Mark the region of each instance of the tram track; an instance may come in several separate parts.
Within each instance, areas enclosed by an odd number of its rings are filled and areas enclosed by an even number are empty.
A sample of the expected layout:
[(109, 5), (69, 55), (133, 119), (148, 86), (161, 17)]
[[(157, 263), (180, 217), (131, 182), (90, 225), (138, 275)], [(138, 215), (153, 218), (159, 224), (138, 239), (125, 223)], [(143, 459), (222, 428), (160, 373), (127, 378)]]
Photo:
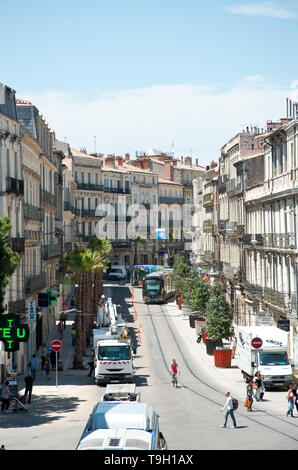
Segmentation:
[[(168, 315), (163, 305), (159, 305), (162, 315), (158, 315), (159, 318), (162, 317), (170, 333), (172, 341), (174, 341), (176, 347), (180, 354), (185, 367), (191, 375), (197, 382), (222, 396), (222, 391), (208, 383), (197, 375), (192, 369), (189, 362), (186, 358), (173, 330), (168, 319)], [(170, 376), (169, 366), (166, 357), (154, 320), (154, 316), (159, 312), (150, 311), (150, 305), (146, 304), (147, 310), (147, 316), (150, 320), (151, 324), (162, 360), (165, 367)], [(236, 414), (263, 427), (268, 431), (272, 431), (295, 442), (298, 442), (298, 438), (296, 438), (291, 434), (275, 428), (254, 418), (253, 416), (248, 416), (238, 409)], [(214, 405), (222, 407), (222, 402), (220, 403), (215, 400), (212, 400), (208, 394), (201, 393), (180, 381), (183, 387), (193, 394), (214, 404)], [(291, 421), (287, 421), (267, 411), (262, 411), (267, 417), (272, 418), (281, 423), (289, 425), (291, 430), (297, 430), (297, 425)]]

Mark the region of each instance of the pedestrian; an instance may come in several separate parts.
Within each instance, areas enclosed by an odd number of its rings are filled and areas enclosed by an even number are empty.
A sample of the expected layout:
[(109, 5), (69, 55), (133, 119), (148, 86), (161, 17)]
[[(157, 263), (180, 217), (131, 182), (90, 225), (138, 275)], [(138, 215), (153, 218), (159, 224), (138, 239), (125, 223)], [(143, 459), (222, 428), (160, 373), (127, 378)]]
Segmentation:
[(255, 390), (255, 395), (256, 401), (260, 401), (260, 395), (262, 391), (262, 387), (263, 383), (262, 384), (262, 379), (261, 375), (259, 371), (257, 371), (253, 380), (254, 385), (255, 384), (253, 387)]
[(235, 335), (234, 332), (230, 340), (230, 346), (232, 350), (232, 358), (236, 357), (235, 356), (237, 344), (237, 340)]
[(252, 412), (253, 396), (253, 392), (252, 379), (250, 379), (247, 385), (246, 390), (246, 401), (247, 411), (248, 411)]
[(6, 411), (7, 412), (9, 408), (10, 402), (10, 396), (12, 396), (12, 394), (9, 388), (9, 383), (7, 380), (2, 388), (1, 393), (1, 399), (2, 403), (1, 410), (2, 412)]
[(28, 371), (28, 373), (24, 380), (25, 382), (25, 391), (24, 395), (26, 398), (28, 394), (28, 404), (32, 403), (31, 402), (31, 400), (33, 385), (33, 379), (30, 371)]
[(288, 409), (286, 415), (288, 417), (289, 413), (291, 417), (294, 417), (293, 413), (294, 407), (294, 397), (293, 388), (294, 387), (290, 386), (287, 395), (288, 405)]
[(230, 416), (232, 420), (233, 424), (231, 427), (231, 428), (235, 428), (237, 427), (235, 418), (234, 413), (234, 409), (232, 397), (231, 398), (230, 392), (226, 392), (225, 394), (226, 398), (227, 398), (226, 403), (222, 409), (221, 408), (221, 412), (225, 410), (226, 410), (225, 415), (225, 420), (223, 425), (220, 426), (226, 428), (228, 417)]
[(34, 381), (36, 378), (36, 373), (37, 361), (36, 354), (33, 354), (30, 360), (29, 366), (30, 368), (31, 374)]
[(89, 362), (88, 363), (89, 368), (90, 368), (89, 372), (88, 377), (92, 377), (91, 376), (93, 372), (95, 367), (94, 358), (92, 355), (91, 358)]
[(57, 327), (58, 331), (59, 338), (60, 340), (63, 339), (63, 334), (64, 326), (63, 319), (62, 321), (61, 316)]
[(56, 362), (56, 355), (57, 353), (55, 351), (51, 350), (50, 357), (50, 361), (52, 368), (52, 370), (55, 370)]
[(74, 348), (76, 341), (76, 325), (74, 322), (71, 327), (71, 333), (72, 341), (72, 345)]
[(293, 388), (294, 399), (294, 403), (296, 407), (296, 411), (298, 412), (298, 387), (297, 383), (294, 383)]
[(44, 370), (45, 363), (47, 356), (47, 352), (46, 345), (47, 344), (43, 343), (41, 353), (41, 359), (42, 361), (41, 370)]
[(47, 357), (45, 364), (45, 372), (47, 380), (51, 379), (50, 378), (49, 376), (50, 370), (50, 363)]

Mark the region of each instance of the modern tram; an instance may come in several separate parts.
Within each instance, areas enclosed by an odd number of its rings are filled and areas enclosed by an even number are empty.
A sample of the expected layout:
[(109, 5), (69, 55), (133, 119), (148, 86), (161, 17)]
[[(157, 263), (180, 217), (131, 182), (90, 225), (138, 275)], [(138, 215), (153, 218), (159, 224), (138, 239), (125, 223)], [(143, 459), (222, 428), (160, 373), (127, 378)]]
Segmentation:
[(133, 270), (132, 277), (132, 286), (138, 287), (142, 287), (143, 283), (143, 280), (146, 275), (156, 271), (162, 270), (164, 266), (152, 265), (135, 265)]
[(143, 299), (145, 303), (162, 303), (172, 296), (174, 292), (172, 282), (172, 269), (164, 269), (158, 272), (154, 272), (145, 276), (143, 283), (142, 291)]

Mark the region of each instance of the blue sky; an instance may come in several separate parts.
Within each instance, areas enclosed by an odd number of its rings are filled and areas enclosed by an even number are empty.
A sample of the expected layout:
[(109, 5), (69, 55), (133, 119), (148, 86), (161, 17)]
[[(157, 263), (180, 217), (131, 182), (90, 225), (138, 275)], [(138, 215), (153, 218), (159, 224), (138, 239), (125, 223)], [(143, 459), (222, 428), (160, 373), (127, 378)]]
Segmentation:
[(105, 153), (119, 153), (144, 151), (151, 147), (169, 151), (173, 141), (177, 156), (189, 154), (200, 159), (203, 164), (208, 164), (210, 159), (217, 159), (220, 147), (236, 133), (247, 125), (265, 126), (266, 120), (284, 117), (286, 96), (298, 100), (298, 59), (297, 54), (298, 0), (268, 1), (184, 0), (140, 1), (130, 0), (65, 0), (46, 2), (35, 0), (0, 1), (0, 15), (7, 20), (1, 22), (0, 36), (3, 46), (1, 52), (0, 80), (15, 89), (18, 96), (31, 100), (45, 117), (60, 139), (66, 138), (74, 148), (86, 147), (89, 152), (95, 150), (94, 137), (96, 135), (96, 150)]

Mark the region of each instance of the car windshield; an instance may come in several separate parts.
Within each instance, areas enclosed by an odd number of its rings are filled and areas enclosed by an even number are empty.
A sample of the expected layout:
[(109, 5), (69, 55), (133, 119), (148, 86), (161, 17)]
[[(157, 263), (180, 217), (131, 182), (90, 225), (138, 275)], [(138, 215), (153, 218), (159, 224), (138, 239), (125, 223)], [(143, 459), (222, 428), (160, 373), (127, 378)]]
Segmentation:
[(121, 269), (117, 268), (119, 269), (115, 268), (117, 269), (111, 269), (111, 272), (116, 273), (120, 273), (121, 271)]
[(99, 347), (98, 354), (98, 359), (101, 360), (127, 360), (131, 359), (131, 350), (129, 346), (101, 346), (103, 347)]
[(264, 353), (260, 353), (260, 365), (266, 366), (275, 365), (289, 365), (289, 360), (286, 352), (267, 353), (263, 352)]

